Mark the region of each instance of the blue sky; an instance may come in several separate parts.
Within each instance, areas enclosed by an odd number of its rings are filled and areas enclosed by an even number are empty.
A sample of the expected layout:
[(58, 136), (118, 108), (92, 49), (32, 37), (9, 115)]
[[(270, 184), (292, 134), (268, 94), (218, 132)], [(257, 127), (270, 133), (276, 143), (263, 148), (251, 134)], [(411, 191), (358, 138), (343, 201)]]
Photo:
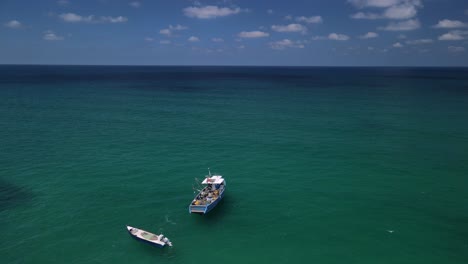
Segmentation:
[(0, 64), (81, 64), (138, 65), (269, 65), (356, 66), (468, 66), (468, 0), (342, 0), (314, 1), (282, 0), (263, 1), (245, 0), (204, 1), (176, 0), (159, 1), (151, 0), (45, 0), (41, 1), (11, 0), (0, 0)]

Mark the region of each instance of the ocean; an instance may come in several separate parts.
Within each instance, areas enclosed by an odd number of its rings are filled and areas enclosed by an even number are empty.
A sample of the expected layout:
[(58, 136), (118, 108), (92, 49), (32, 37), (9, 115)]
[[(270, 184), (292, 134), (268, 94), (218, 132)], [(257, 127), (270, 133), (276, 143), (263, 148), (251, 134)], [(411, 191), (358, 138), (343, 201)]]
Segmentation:
[[(2, 65), (0, 72), (0, 263), (219, 263), (383, 263), (468, 263), (468, 68), (423, 68), (237, 67), (55, 66), (24, 66)], [(188, 214), (188, 206), (194, 196), (193, 185), (207, 174), (207, 168), (224, 176), (227, 182), (225, 199), (206, 216)], [(174, 247), (158, 249), (132, 239), (124, 228), (127, 224), (157, 233), (162, 232), (173, 241)]]

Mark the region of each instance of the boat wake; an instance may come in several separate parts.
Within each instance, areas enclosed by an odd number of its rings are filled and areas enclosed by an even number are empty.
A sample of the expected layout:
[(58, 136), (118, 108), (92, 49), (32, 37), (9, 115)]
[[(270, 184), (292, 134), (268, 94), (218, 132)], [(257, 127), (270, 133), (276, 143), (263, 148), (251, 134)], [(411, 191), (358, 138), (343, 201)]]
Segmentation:
[(168, 215), (165, 215), (166, 224), (167, 223), (169, 223), (173, 225), (176, 225), (176, 222), (170, 220)]

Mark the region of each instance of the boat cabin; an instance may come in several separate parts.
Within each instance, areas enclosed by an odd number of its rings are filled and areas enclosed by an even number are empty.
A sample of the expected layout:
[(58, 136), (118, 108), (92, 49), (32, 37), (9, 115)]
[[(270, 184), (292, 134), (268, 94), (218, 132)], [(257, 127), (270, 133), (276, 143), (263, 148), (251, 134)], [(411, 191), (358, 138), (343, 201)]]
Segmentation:
[(202, 184), (207, 185), (209, 184), (220, 185), (224, 183), (224, 178), (220, 175), (214, 175), (210, 177), (206, 177), (203, 181)]
[(204, 179), (202, 183), (204, 185), (206, 185), (195, 198), (192, 202), (192, 205), (208, 205), (217, 200), (222, 194), (224, 190), (225, 186), (225, 182), (224, 178), (220, 175), (212, 175), (214, 176), (209, 176)]

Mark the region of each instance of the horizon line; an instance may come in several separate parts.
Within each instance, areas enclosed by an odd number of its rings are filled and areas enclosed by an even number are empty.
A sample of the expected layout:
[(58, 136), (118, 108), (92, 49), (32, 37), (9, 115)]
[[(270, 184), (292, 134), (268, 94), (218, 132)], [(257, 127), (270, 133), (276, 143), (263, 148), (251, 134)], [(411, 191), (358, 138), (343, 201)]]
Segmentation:
[(432, 65), (427, 65), (423, 66), (419, 65), (364, 65), (360, 66), (356, 65), (238, 65), (218, 64), (208, 65), (186, 64), (180, 64), (182, 65), (174, 64), (50, 64), (32, 63), (28, 64), (16, 63), (0, 63), (0, 66), (80, 66), (109, 67), (279, 67), (286, 67), (307, 68), (305, 67), (314, 68), (312, 67), (319, 68), (368, 68), (372, 67), (385, 68), (468, 68), (468, 66), (442, 65), (438, 66)]

